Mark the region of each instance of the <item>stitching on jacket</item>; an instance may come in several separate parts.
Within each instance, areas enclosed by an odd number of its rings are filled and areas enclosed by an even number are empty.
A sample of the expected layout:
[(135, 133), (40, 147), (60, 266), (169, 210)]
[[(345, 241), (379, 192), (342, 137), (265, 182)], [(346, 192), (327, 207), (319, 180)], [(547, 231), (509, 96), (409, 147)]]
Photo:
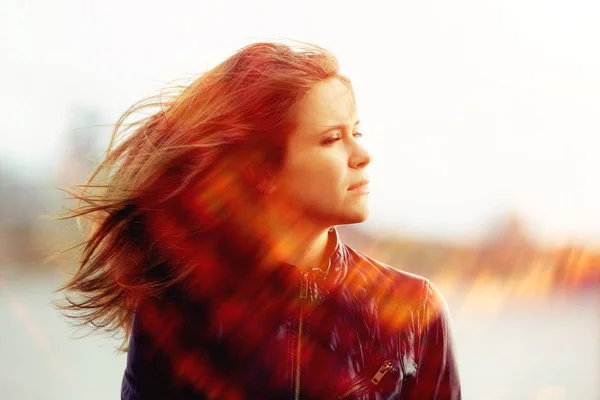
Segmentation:
[(429, 300), (429, 280), (424, 278), (421, 297), (422, 301), (420, 307), (421, 314), (419, 317), (421, 329), (416, 336), (417, 338), (415, 352), (417, 364), (417, 372), (420, 368), (420, 362), (421, 356), (422, 342), (426, 332), (429, 328), (429, 324), (426, 325), (427, 315), (427, 303)]

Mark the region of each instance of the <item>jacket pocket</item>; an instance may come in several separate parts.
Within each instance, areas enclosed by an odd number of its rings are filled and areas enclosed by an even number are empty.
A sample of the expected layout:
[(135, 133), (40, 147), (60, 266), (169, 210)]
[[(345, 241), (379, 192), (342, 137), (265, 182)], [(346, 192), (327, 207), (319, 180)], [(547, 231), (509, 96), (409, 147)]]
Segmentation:
[(396, 389), (399, 374), (399, 370), (390, 360), (386, 360), (377, 364), (378, 368), (370, 369), (364, 373), (358, 375), (351, 380), (336, 398), (338, 400), (361, 396), (374, 391), (381, 393), (393, 393)]

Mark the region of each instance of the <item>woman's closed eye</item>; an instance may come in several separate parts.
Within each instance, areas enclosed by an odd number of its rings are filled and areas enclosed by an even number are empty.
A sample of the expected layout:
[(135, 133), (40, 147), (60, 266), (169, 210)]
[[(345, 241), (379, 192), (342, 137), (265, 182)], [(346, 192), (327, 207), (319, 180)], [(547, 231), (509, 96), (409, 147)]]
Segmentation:
[[(324, 143), (321, 144), (326, 145), (330, 145), (343, 138), (342, 137), (341, 135), (336, 135), (334, 136), (329, 138), (322, 142)], [(359, 138), (363, 137), (363, 133), (359, 132), (354, 132), (353, 135), (355, 138)]]

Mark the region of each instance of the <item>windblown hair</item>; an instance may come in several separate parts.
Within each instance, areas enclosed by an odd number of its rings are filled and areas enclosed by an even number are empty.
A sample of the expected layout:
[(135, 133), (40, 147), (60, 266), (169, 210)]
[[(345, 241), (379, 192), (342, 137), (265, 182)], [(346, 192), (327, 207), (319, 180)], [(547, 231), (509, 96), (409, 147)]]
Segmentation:
[[(74, 274), (69, 281), (56, 290), (65, 292), (65, 302), (59, 307), (79, 325), (125, 335), (122, 348), (126, 347), (136, 306), (145, 298), (159, 298), (176, 285), (196, 285), (195, 292), (204, 295), (226, 278), (210, 248), (219, 245), (214, 239), (229, 226), (231, 232), (242, 232), (256, 217), (255, 205), (260, 197), (255, 184), (262, 178), (259, 172), (280, 167), (284, 159), (287, 136), (295, 128), (295, 106), (317, 82), (336, 76), (349, 85), (347, 78), (339, 75), (337, 59), (326, 50), (317, 46), (305, 44), (296, 48), (281, 43), (254, 43), (243, 48), (189, 85), (172, 93), (167, 97), (160, 95), (142, 100), (128, 109), (116, 123), (105, 158), (84, 185), (76, 185), (64, 190), (78, 202), (62, 219), (75, 218), (78, 223), (84, 221), (84, 241), (80, 244), (81, 256)], [(147, 117), (126, 125), (126, 120), (136, 113), (150, 111)], [(211, 276), (198, 276), (198, 262), (215, 268), (202, 268), (202, 274)]]

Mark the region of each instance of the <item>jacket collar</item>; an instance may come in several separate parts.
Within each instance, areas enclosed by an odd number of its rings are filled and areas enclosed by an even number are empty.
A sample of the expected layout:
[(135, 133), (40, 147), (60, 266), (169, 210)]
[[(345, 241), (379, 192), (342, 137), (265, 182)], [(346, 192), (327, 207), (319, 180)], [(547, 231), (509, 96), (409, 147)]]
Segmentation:
[[(299, 292), (301, 283), (304, 275), (308, 273), (308, 297), (311, 302), (321, 302), (331, 294), (344, 280), (348, 272), (348, 256), (346, 247), (342, 242), (336, 227), (332, 227), (329, 231), (330, 238), (335, 242), (335, 246), (329, 257), (329, 261), (327, 267), (323, 269), (316, 267), (309, 268), (304, 271), (302, 271), (294, 265), (284, 262), (279, 263), (276, 273), (278, 283), (283, 285), (288, 289), (292, 291), (296, 290)], [(283, 281), (278, 280), (283, 279)]]

